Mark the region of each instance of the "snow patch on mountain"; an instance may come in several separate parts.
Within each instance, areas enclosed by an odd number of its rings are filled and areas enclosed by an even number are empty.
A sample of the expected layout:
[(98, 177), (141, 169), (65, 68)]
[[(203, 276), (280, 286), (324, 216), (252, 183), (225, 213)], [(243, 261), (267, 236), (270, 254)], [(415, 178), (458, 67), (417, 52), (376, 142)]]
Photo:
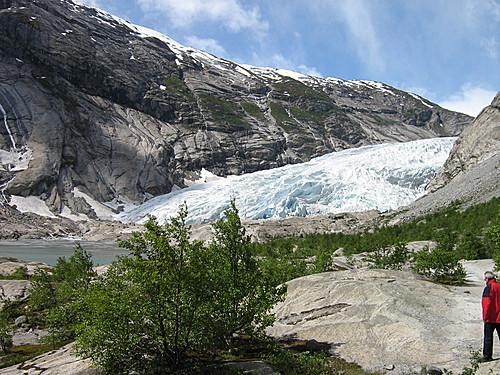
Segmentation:
[[(210, 65), (211, 67), (248, 77), (254, 75), (265, 81), (271, 81), (278, 82), (283, 80), (292, 79), (303, 83), (310, 86), (319, 86), (324, 88), (331, 84), (341, 85), (356, 89), (367, 89), (381, 92), (385, 95), (400, 96), (393, 92), (393, 88), (380, 82), (365, 80), (347, 80), (331, 77), (318, 77), (284, 69), (268, 67), (259, 67), (247, 64), (237, 64), (201, 50), (185, 46), (169, 37), (159, 32), (146, 27), (134, 24), (99, 9), (95, 9), (97, 15), (92, 17), (97, 19), (102, 23), (115, 27), (113, 24), (119, 24), (128, 27), (131, 31), (131, 33), (143, 38), (156, 38), (166, 43), (171, 50), (175, 53), (177, 65), (181, 65), (188, 61), (187, 57), (195, 60), (203, 67)], [(419, 100), (426, 106), (431, 106), (417, 97), (415, 98)]]
[(409, 204), (425, 194), (425, 186), (445, 162), (456, 138), (434, 138), (403, 143), (369, 146), (332, 153), (313, 159), (308, 162), (237, 176), (229, 176), (225, 178), (209, 179), (204, 183), (197, 183), (187, 188), (156, 197), (138, 206), (129, 206), (114, 218), (127, 222), (144, 222), (149, 214), (155, 216), (162, 222), (177, 213), (180, 204), (186, 201), (189, 211), (188, 222), (193, 223), (209, 222), (220, 218), (231, 198), (235, 198), (241, 215), (244, 219), (260, 219), (281, 218), (291, 216), (306, 216), (331, 213), (373, 210), (385, 211), (395, 209)]

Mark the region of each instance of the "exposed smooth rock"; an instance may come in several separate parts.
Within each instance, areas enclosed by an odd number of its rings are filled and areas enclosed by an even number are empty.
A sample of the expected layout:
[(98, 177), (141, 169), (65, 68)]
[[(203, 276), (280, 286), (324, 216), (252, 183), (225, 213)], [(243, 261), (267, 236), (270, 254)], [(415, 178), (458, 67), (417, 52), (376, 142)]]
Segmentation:
[(0, 370), (0, 374), (5, 375), (42, 375), (97, 375), (102, 373), (97, 370), (90, 367), (90, 360), (82, 360), (72, 354), (72, 350), (73, 344), (70, 344), (60, 349), (40, 356), (17, 365), (16, 365)]
[(33, 329), (25, 330), (21, 330), (17, 329), (14, 333), (12, 338), (14, 346), (25, 345), (29, 345), (38, 344), (40, 339), (49, 333), (45, 330)]
[(231, 362), (225, 365), (224, 367), (241, 371), (245, 374), (262, 375), (272, 375), (277, 373), (270, 365), (265, 362), (261, 361), (244, 361), (242, 362)]
[[(398, 271), (357, 269), (312, 275), (290, 281), (286, 300), (276, 307), (277, 321), (267, 332), (277, 338), (293, 337), (305, 340), (313, 339), (332, 344), (332, 353), (359, 364), (367, 370), (382, 371), (388, 366), (394, 366), (393, 374), (418, 373), (422, 366), (433, 366), (457, 371), (469, 363), (469, 348), (481, 349), (482, 343), (481, 299), (483, 283), (482, 274), (485, 270), (492, 269), (492, 261), (465, 262), (471, 283), (464, 287), (454, 287), (444, 286), (423, 280), (408, 271)], [(500, 354), (500, 344), (495, 342), (495, 353)], [(492, 364), (487, 368), (500, 369), (500, 364)]]
[(31, 283), (27, 280), (0, 280), (0, 305), (4, 301), (8, 300), (10, 301), (19, 300), (23, 300), (27, 299), (28, 295), (28, 290)]
[(38, 238), (59, 237), (65, 237), (79, 234), (83, 232), (82, 227), (78, 224), (68, 219), (62, 218), (54, 218), (44, 217), (30, 213), (22, 213), (15, 209), (7, 205), (0, 204), (0, 239)]
[(10, 276), (14, 274), (19, 268), (23, 268), (25, 271), (27, 276), (33, 275), (36, 271), (40, 269), (44, 269), (48, 268), (48, 265), (42, 262), (28, 261), (19, 260), (15, 258), (7, 257), (0, 257), (0, 276)]

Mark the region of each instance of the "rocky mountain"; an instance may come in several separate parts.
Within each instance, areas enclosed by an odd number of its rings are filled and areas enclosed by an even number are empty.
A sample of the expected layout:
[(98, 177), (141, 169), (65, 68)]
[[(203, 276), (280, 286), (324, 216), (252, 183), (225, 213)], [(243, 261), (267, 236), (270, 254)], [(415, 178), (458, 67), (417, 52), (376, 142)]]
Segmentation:
[(456, 142), (444, 167), (429, 186), (429, 190), (434, 190), (446, 184), (459, 175), (467, 172), (482, 163), (493, 157), (499, 158), (500, 150), (500, 91), (495, 97), (490, 105), (484, 108), (474, 121), (471, 126), (464, 130), (458, 141)]
[(495, 197), (500, 197), (500, 91), (495, 97), (490, 105), (483, 109), (467, 129), (462, 134), (454, 145), (446, 162), (440, 171), (429, 184), (427, 188), (429, 193), (416, 201), (395, 217), (395, 221), (410, 219), (429, 213), (450, 205), (454, 202), (459, 202), (466, 206), (488, 201)]
[(421, 97), (378, 82), (345, 80), (307, 76), (283, 70), (240, 65), (179, 44), (163, 35), (135, 25), (95, 9), (78, 5), (66, 0), (0, 0), (0, 188), (2, 195), (39, 196), (56, 212), (96, 215), (85, 197), (101, 202), (141, 201), (170, 191), (176, 186), (183, 187), (204, 168), (217, 175), (239, 174), (305, 161), (332, 151), (385, 142), (395, 142), (442, 136), (458, 135), (471, 120), (469, 116), (449, 111)]

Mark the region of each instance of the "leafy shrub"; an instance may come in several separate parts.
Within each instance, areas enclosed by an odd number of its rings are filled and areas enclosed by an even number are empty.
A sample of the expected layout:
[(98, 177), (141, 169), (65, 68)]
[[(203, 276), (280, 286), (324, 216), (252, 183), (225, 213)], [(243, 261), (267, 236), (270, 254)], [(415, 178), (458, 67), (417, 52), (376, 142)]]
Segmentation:
[(464, 234), (464, 235), (457, 244), (456, 249), (455, 249), (459, 257), (466, 260), (485, 259), (491, 258), (491, 253), (490, 249), (480, 236), (479, 236), (474, 233), (469, 232)]
[(274, 368), (279, 370), (289, 375), (304, 375), (308, 374), (323, 375), (329, 375), (334, 374), (334, 370), (330, 362), (330, 356), (325, 353), (315, 353), (313, 354), (308, 352), (300, 353), (293, 352), (289, 350), (278, 348), (276, 348), (273, 353), (267, 356), (266, 360), (272, 364)]
[(488, 244), (494, 260), (495, 262), (495, 268), (497, 271), (500, 270), (500, 212), (496, 217), (492, 225), (488, 229), (486, 233), (486, 241)]
[(463, 266), (460, 262), (460, 258), (456, 252), (448, 249), (440, 243), (436, 248), (431, 251), (427, 249), (420, 251), (414, 255), (414, 261), (413, 270), (417, 273), (437, 282), (447, 284), (462, 284), (465, 282), (466, 272)]
[(314, 265), (315, 269), (315, 272), (325, 272), (332, 271), (333, 269), (332, 259), (332, 255), (331, 251), (325, 250), (324, 251), (320, 251), (318, 255), (316, 257)]
[(211, 322), (216, 341), (220, 341), (232, 337), (235, 332), (242, 332), (252, 334), (272, 324), (272, 316), (268, 314), (268, 310), (283, 297), (286, 291), (286, 286), (276, 286), (273, 282), (273, 278), (263, 273), (252, 254), (252, 248), (250, 237), (246, 235), (245, 229), (242, 224), (234, 200), (224, 214), (225, 218), (213, 224), (214, 238), (208, 247), (209, 254), (208, 259), (210, 263), (205, 265), (210, 271), (211, 290), (216, 291), (211, 302), (212, 316)]
[(283, 257), (276, 258), (272, 257), (263, 257), (258, 260), (259, 267), (263, 273), (268, 277), (273, 286), (278, 286), (292, 279), (307, 275), (311, 273), (310, 268), (304, 259), (302, 259)]
[(27, 267), (23, 266), (16, 268), (15, 272), (13, 273), (12, 278), (18, 280), (25, 280), (29, 278), (28, 275), (28, 271)]
[(385, 248), (380, 248), (371, 253), (367, 257), (367, 261), (371, 262), (371, 268), (401, 270), (410, 259), (410, 253), (404, 243), (399, 243), (394, 246)]
[(41, 316), (43, 324), (49, 328), (49, 335), (43, 340), (54, 345), (74, 338), (74, 329), (78, 318), (71, 306), (77, 299), (89, 286), (91, 281), (95, 274), (91, 257), (78, 243), (73, 254), (67, 259), (63, 257), (58, 258), (56, 265), (51, 271), (40, 269), (32, 276), (31, 283), (28, 315), (33, 316)]
[(215, 239), (208, 246), (199, 241), (190, 241), (190, 227), (186, 225), (187, 207), (181, 207), (178, 215), (161, 227), (152, 217), (145, 225), (145, 233), (136, 233), (128, 240), (119, 243), (131, 252), (129, 257), (122, 257), (110, 267), (107, 273), (98, 278), (76, 304), (80, 322), (78, 327), (77, 348), (80, 354), (90, 357), (95, 364), (109, 373), (127, 373), (133, 371), (144, 373), (160, 373), (180, 366), (187, 354), (207, 351), (219, 346), (226, 346), (235, 332), (254, 333), (272, 323), (272, 318), (267, 312), (284, 295), (284, 288), (276, 289), (269, 278), (264, 276), (251, 255), (249, 238), (245, 234), (233, 202), (231, 206), (225, 213), (225, 218), (214, 225)]
[(3, 311), (0, 314), (0, 347), (1, 351), (5, 354), (9, 351), (13, 344), (12, 340), (13, 330), (13, 326)]

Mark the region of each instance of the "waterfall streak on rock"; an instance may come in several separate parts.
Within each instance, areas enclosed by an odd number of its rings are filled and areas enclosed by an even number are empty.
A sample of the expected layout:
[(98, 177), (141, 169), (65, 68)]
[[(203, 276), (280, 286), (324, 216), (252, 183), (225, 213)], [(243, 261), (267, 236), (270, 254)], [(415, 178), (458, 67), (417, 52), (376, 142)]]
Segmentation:
[(7, 115), (5, 109), (4, 111), (4, 107), (0, 104), (0, 111), (3, 115), (4, 125), (6, 129), (10, 139), (12, 146), (12, 147), (15, 151), (16, 147), (16, 144), (14, 138), (10, 129), (7, 122)]

